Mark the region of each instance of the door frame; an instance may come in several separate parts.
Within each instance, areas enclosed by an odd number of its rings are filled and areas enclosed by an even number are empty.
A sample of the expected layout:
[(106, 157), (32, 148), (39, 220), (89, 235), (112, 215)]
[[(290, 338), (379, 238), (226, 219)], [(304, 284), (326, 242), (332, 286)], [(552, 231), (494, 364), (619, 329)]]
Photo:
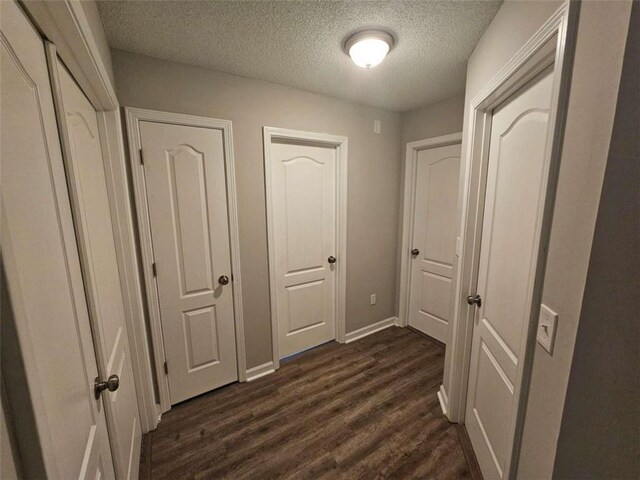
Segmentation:
[(554, 13), (516, 54), (470, 102), (470, 120), (466, 134), (466, 142), (461, 171), (462, 210), (460, 227), (461, 239), (461, 250), (456, 272), (456, 286), (451, 343), (448, 347), (451, 363), (449, 372), (448, 415), (451, 422), (464, 423), (475, 312), (475, 308), (467, 304), (466, 297), (474, 293), (477, 283), (491, 123), (493, 110), (547, 67), (554, 65), (552, 99), (544, 161), (543, 216), (538, 220), (536, 245), (537, 257), (528, 325), (523, 347), (522, 366), (518, 372), (515, 396), (518, 402), (510, 434), (512, 441), (512, 451), (505, 469), (505, 478), (515, 478), (520, 450), (523, 426), (532, 368), (537, 320), (539, 313), (563, 139), (578, 14), (579, 2), (566, 2)]
[(241, 270), (238, 215), (232, 128), (232, 121), (226, 120), (136, 108), (125, 107), (125, 112), (129, 151), (129, 155), (138, 224), (138, 234), (141, 250), (141, 262), (145, 285), (146, 298), (149, 309), (148, 313), (154, 354), (156, 379), (159, 391), (161, 412), (163, 413), (171, 409), (169, 390), (168, 375), (165, 370), (165, 353), (158, 290), (153, 268), (154, 256), (148, 206), (147, 190), (141, 154), (140, 121), (214, 129), (222, 131), (224, 143), (225, 166), (231, 261), (231, 275), (233, 287), (234, 322), (235, 328), (238, 381), (243, 382), (247, 380), (242, 294)]
[(458, 144), (462, 143), (462, 132), (455, 133), (406, 143), (404, 192), (403, 201), (403, 211), (400, 274), (399, 307), (399, 326), (404, 327), (408, 326), (411, 273), (411, 257), (410, 252), (414, 229), (416, 182), (418, 159), (418, 152), (429, 149)]
[(279, 139), (332, 147), (336, 149), (337, 156), (336, 175), (336, 256), (339, 260), (336, 265), (335, 299), (335, 317), (336, 321), (335, 330), (336, 340), (340, 343), (345, 343), (346, 329), (345, 325), (346, 307), (347, 226), (347, 182), (348, 160), (348, 137), (321, 133), (309, 132), (265, 126), (263, 130), (266, 207), (267, 213), (268, 252), (269, 272), (272, 343), (272, 364), (271, 369), (276, 370), (280, 365), (278, 331), (278, 318), (276, 304), (276, 272), (275, 237), (272, 183), (271, 173), (272, 161), (270, 148), (273, 140)]
[(125, 157), (120, 108), (113, 83), (102, 57), (90, 23), (81, 4), (72, 0), (53, 2), (45, 0), (35, 0), (27, 2), (20, 2), (20, 6), (27, 11), (31, 20), (45, 38), (55, 46), (56, 52), (97, 112), (100, 140), (103, 156), (111, 218), (114, 235), (119, 275), (124, 304), (126, 323), (142, 432), (145, 433), (156, 428), (158, 421), (150, 357), (147, 340), (144, 299), (138, 269), (138, 256), (135, 238), (130, 189)]

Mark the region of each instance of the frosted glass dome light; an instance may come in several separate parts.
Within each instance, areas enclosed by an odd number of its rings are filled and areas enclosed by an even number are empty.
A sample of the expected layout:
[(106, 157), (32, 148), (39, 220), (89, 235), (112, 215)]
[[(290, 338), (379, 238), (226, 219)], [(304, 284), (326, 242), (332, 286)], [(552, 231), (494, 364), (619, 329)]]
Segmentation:
[(394, 44), (394, 38), (388, 33), (383, 31), (373, 30), (367, 30), (355, 34), (348, 38), (345, 44), (345, 49), (355, 64), (363, 68), (370, 68), (374, 67), (382, 62)]

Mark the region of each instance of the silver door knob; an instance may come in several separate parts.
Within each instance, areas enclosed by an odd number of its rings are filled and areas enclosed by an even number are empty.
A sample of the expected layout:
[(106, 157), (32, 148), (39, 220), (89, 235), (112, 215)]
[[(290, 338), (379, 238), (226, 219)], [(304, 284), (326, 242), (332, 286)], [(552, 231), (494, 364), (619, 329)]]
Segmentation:
[(105, 390), (112, 392), (116, 391), (119, 387), (119, 376), (114, 374), (108, 377), (107, 381), (100, 381), (100, 377), (96, 377), (94, 385), (94, 394), (96, 399), (100, 398), (102, 392)]
[(482, 300), (480, 295), (477, 295), (473, 296), (471, 295), (467, 297), (467, 303), (470, 305), (475, 305), (479, 307), (481, 307), (482, 303)]
[(329, 256), (327, 260), (328, 262), (328, 263), (332, 264), (336, 263), (337, 260), (336, 259), (334, 256)]
[(221, 275), (218, 280), (221, 285), (226, 285), (229, 283), (229, 279), (228, 276), (224, 275)]
[(420, 253), (419, 249), (415, 248), (411, 250), (411, 254), (414, 256), (420, 255), (418, 254)]

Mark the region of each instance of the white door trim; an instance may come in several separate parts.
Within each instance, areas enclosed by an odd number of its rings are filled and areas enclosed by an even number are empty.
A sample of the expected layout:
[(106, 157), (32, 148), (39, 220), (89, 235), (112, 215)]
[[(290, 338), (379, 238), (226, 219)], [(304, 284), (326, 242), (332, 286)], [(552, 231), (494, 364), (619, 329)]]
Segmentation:
[(143, 121), (217, 129), (223, 132), (229, 220), (229, 229), (231, 252), (231, 270), (233, 282), (233, 296), (238, 378), (242, 382), (247, 380), (244, 331), (238, 217), (231, 121), (189, 115), (126, 107), (125, 111), (130, 157), (130, 164), (134, 189), (143, 271), (150, 323), (156, 370), (156, 378), (160, 395), (160, 406), (163, 413), (171, 409), (169, 393), (168, 378), (164, 370), (165, 356), (160, 313), (159, 297), (152, 267), (154, 259), (144, 172), (140, 156), (141, 143), (139, 123)]
[(336, 200), (337, 220), (336, 242), (337, 248), (336, 256), (339, 260), (336, 264), (336, 340), (341, 343), (345, 343), (346, 287), (346, 275), (347, 253), (346, 242), (347, 238), (347, 184), (348, 138), (343, 136), (301, 131), (265, 126), (263, 130), (264, 148), (265, 181), (267, 216), (268, 246), (270, 289), (272, 345), (273, 368), (278, 370), (280, 361), (279, 355), (276, 300), (275, 234), (274, 227), (273, 199), (271, 187), (271, 151), (270, 146), (273, 139), (295, 140), (335, 147), (337, 151), (336, 184), (337, 196)]
[(415, 204), (414, 200), (416, 188), (415, 183), (418, 153), (423, 150), (456, 144), (460, 144), (462, 140), (462, 131), (456, 133), (410, 142), (406, 144), (403, 210), (403, 224), (402, 228), (400, 289), (399, 298), (399, 325), (405, 328), (408, 324), (409, 298), (411, 268), (411, 259), (410, 252), (414, 226)]
[(80, 3), (70, 0), (54, 2), (43, 0), (34, 0), (21, 4), (43, 35), (55, 45), (57, 53), (97, 111), (111, 214), (111, 218), (116, 244), (116, 252), (122, 292), (125, 303), (125, 311), (142, 431), (145, 433), (156, 428), (158, 421), (158, 415), (154, 392), (151, 363), (147, 339), (143, 294), (138, 269), (138, 256), (134, 232), (133, 211), (125, 157), (120, 108), (113, 85), (103, 62), (89, 22)]
[(552, 98), (545, 157), (544, 176), (547, 180), (544, 190), (544, 214), (537, 227), (537, 249), (538, 253), (530, 314), (522, 364), (516, 383), (518, 404), (510, 436), (513, 440), (513, 448), (505, 470), (504, 478), (515, 478), (519, 453), (535, 343), (535, 325), (539, 310), (558, 173), (569, 90), (569, 82), (577, 24), (578, 2), (565, 2), (481, 91), (470, 102), (470, 119), (461, 172), (462, 212), (459, 233), (461, 240), (460, 258), (456, 268), (456, 289), (451, 343), (446, 353), (452, 357), (449, 379), (448, 405), (449, 419), (454, 422), (464, 423), (471, 348), (475, 311), (466, 304), (466, 297), (475, 292), (477, 282), (487, 162), (491, 127), (492, 110), (550, 65), (554, 65)]

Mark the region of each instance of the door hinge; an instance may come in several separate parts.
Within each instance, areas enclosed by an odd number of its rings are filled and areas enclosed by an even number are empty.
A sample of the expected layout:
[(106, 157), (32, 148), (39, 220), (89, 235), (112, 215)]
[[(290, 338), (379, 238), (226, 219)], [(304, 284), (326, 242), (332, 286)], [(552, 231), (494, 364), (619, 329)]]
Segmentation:
[(144, 165), (144, 161), (142, 148), (140, 148), (139, 151), (140, 164), (143, 165)]
[(164, 363), (164, 370), (165, 374), (168, 374), (168, 365), (166, 361)]
[(156, 277), (157, 277), (157, 269), (156, 264), (154, 261), (152, 264), (152, 268), (153, 276)]

